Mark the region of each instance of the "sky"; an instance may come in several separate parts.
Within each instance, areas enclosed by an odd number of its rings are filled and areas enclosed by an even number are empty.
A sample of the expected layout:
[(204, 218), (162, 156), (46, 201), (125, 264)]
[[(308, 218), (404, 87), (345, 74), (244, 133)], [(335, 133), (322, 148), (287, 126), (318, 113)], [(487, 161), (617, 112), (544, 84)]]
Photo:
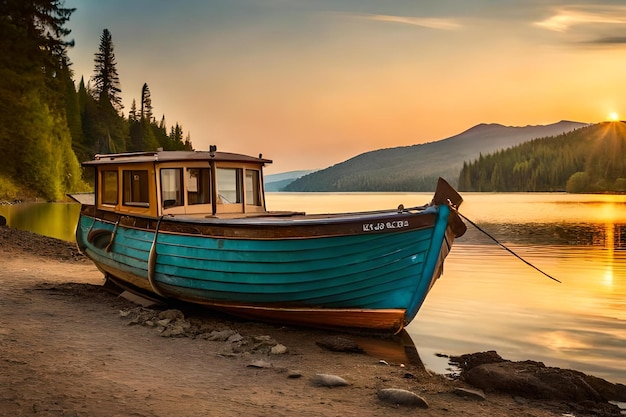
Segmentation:
[(481, 123), (498, 123), (509, 126), (541, 125), (566, 120), (593, 123), (626, 116), (626, 1), (492, 0), (212, 0), (65, 0), (65, 7), (77, 8), (66, 25), (76, 46), (69, 50), (76, 81), (93, 77), (94, 60), (104, 28), (111, 32), (126, 117), (134, 99), (139, 102), (144, 82), (150, 87), (154, 115), (159, 120), (164, 115), (168, 129), (177, 122), (189, 133), (195, 150), (207, 150), (213, 143), (222, 151), (259, 155), (275, 161), (265, 169), (267, 174), (328, 167), (367, 151), (430, 142), (450, 137)]

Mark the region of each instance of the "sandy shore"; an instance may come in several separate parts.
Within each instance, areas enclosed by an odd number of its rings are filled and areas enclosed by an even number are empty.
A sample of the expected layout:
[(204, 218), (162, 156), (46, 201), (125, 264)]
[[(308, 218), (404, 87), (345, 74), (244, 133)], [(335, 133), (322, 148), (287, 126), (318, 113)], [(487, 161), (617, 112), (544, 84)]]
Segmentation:
[[(578, 416), (619, 415), (619, 411), (561, 400), (536, 400), (517, 395), (487, 392), (484, 399), (469, 396), (457, 388), (476, 389), (462, 380), (450, 380), (426, 371), (411, 356), (409, 347), (395, 341), (383, 341), (325, 332), (240, 321), (204, 310), (179, 308), (179, 312), (163, 313), (163, 308), (147, 309), (105, 290), (100, 272), (70, 244), (0, 226), (0, 416), (416, 416)], [(426, 401), (428, 409), (381, 400), (380, 392), (385, 389), (405, 390)], [(350, 341), (365, 349), (366, 353), (332, 351), (323, 345), (329, 340)], [(317, 374), (333, 375), (347, 382), (345, 386), (327, 387)]]

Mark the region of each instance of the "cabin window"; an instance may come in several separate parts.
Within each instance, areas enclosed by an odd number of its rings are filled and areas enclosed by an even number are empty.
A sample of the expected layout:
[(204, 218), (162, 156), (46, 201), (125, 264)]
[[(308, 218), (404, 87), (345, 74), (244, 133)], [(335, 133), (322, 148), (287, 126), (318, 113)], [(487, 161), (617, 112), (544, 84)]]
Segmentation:
[(161, 180), (161, 188), (162, 206), (164, 209), (183, 205), (183, 170), (180, 168), (165, 168), (160, 170)]
[(242, 202), (242, 169), (238, 168), (217, 168), (217, 182), (219, 202), (225, 204), (234, 204)]
[(133, 206), (149, 207), (149, 195), (148, 174), (148, 170), (125, 170), (123, 173), (123, 205)]
[(210, 168), (189, 168), (187, 171), (187, 197), (189, 205), (202, 204), (208, 204), (211, 202), (210, 193)]
[(246, 192), (246, 205), (261, 206), (260, 195), (260, 186), (259, 182), (260, 174), (258, 170), (246, 170), (246, 184), (245, 188)]
[(102, 204), (117, 205), (118, 201), (118, 171), (113, 171), (108, 170), (102, 172), (101, 181), (101, 192)]

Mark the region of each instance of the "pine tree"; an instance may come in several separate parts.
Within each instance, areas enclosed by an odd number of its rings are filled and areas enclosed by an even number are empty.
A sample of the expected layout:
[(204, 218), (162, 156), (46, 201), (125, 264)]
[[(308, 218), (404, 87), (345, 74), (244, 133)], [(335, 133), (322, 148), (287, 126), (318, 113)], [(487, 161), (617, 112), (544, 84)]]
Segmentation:
[(188, 132), (185, 140), (183, 150), (192, 151), (193, 149), (191, 141), (191, 136), (189, 132)]
[(129, 113), (129, 121), (137, 121), (137, 114), (136, 103), (135, 99), (133, 99)]
[(104, 29), (100, 39), (99, 51), (95, 55), (95, 70), (92, 79), (94, 83), (94, 91), (95, 97), (101, 104), (108, 103), (118, 112), (123, 108), (120, 95), (121, 91), (114, 53), (114, 47), (111, 34), (108, 29)]
[(94, 103), (87, 102), (83, 122), (85, 138), (93, 153), (125, 152), (130, 141), (128, 125), (121, 113), (122, 107), (120, 95), (121, 91), (116, 65), (111, 34), (108, 29), (104, 29), (100, 39), (99, 49), (94, 58), (95, 65), (94, 74), (91, 79), (93, 83), (93, 88), (88, 88), (92, 95)]
[(163, 114), (159, 125), (159, 129), (160, 129), (164, 132), (166, 132), (166, 122), (165, 117)]
[(151, 96), (149, 88), (147, 84), (148, 83), (144, 83), (142, 90), (141, 113), (141, 118), (147, 120), (148, 122), (152, 122), (153, 112), (152, 114), (153, 108), (152, 110)]
[(174, 143), (178, 143), (178, 142), (182, 143), (183, 137), (183, 131), (181, 126), (177, 123), (171, 129), (170, 136), (170, 140)]

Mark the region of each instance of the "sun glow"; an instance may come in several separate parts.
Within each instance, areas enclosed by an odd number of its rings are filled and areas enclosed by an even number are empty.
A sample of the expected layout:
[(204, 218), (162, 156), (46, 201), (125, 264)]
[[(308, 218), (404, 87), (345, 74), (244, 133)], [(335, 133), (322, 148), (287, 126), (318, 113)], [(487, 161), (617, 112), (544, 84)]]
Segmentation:
[(619, 116), (617, 112), (611, 112), (610, 114), (609, 112), (608, 119), (611, 121), (617, 121), (619, 120)]

